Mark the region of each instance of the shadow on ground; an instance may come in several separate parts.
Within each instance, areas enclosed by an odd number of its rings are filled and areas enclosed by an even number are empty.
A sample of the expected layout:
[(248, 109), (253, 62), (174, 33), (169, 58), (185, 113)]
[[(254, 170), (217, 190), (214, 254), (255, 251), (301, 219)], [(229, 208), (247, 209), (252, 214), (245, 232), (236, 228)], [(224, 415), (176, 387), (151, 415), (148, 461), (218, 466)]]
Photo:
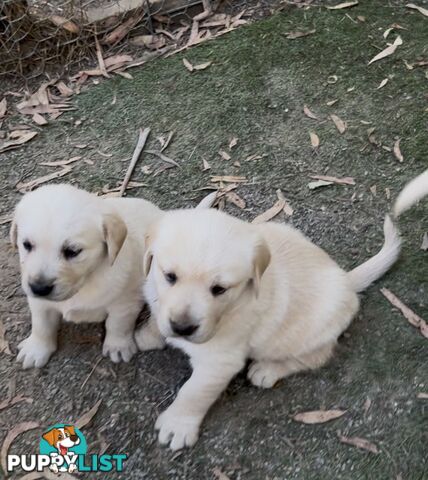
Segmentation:
[[(65, 180), (97, 192), (106, 184), (113, 186), (123, 178), (140, 126), (152, 127), (151, 146), (159, 135), (176, 132), (167, 153), (182, 165), (154, 177), (141, 172), (142, 165), (156, 166), (156, 160), (145, 155), (133, 178), (148, 185), (129, 194), (145, 197), (166, 208), (196, 205), (213, 174), (245, 175), (251, 182), (236, 191), (248, 202), (245, 211), (227, 204), (227, 210), (249, 220), (272, 205), (280, 187), (295, 210), (291, 220), (279, 216), (276, 220), (292, 222), (348, 269), (374, 253), (382, 242), (381, 223), (391, 201), (402, 185), (427, 167), (427, 69), (405, 66), (427, 56), (427, 18), (404, 7), (404, 2), (361, 1), (358, 7), (341, 11), (291, 9), (183, 54), (156, 61), (133, 73), (134, 79), (113, 78), (76, 97), (77, 112), (64, 115), (41, 133), (35, 142), (2, 158), (3, 213), (9, 212), (19, 197), (14, 187), (17, 181), (49, 172), (36, 164), (82, 154), (94, 164), (79, 163)], [(32, 404), (20, 403), (1, 412), (0, 439), (19, 421), (36, 420), (43, 427), (76, 419), (102, 398), (101, 409), (85, 431), (92, 453), (106, 442), (110, 453), (129, 453), (126, 474), (101, 475), (106, 478), (147, 479), (211, 479), (215, 467), (234, 479), (396, 479), (421, 480), (427, 476), (427, 400), (417, 399), (417, 392), (427, 392), (427, 341), (389, 306), (378, 290), (383, 284), (427, 319), (428, 255), (420, 249), (423, 232), (427, 230), (425, 203), (399, 221), (404, 240), (403, 258), (385, 278), (363, 295), (361, 311), (342, 340), (333, 361), (320, 371), (291, 377), (270, 391), (254, 389), (241, 374), (215, 405), (204, 425), (200, 441), (193, 450), (172, 454), (157, 445), (153, 430), (155, 418), (169, 403), (190, 372), (186, 359), (174, 350), (139, 355), (131, 364), (115, 366), (103, 358), (83, 388), (83, 383), (100, 357), (102, 331), (97, 327), (63, 326), (60, 349), (44, 370), (22, 371), (11, 355), (0, 356), (1, 399), (11, 387), (34, 400)], [(1, 251), (3, 297), (0, 306), (12, 352), (30, 330), (28, 308), (19, 290), (18, 263), (4, 240)], [(296, 412), (321, 408), (343, 408), (347, 415), (328, 424), (309, 426), (296, 423), (289, 417)], [(404, 27), (389, 34), (392, 40), (399, 32), (404, 42), (390, 58), (367, 66), (369, 60), (387, 45), (381, 34), (394, 23)], [(311, 173), (355, 177), (356, 186), (332, 186), (312, 191), (307, 187)], [(369, 439), (379, 447), (378, 455), (340, 444), (337, 433)], [(38, 441), (38, 431), (23, 435), (12, 447), (12, 453), (33, 453)], [(211, 68), (190, 74), (181, 63), (184, 56), (194, 63), (213, 61)], [(240, 138), (228, 162), (218, 155), (233, 136)], [(284, 32), (316, 29), (316, 34), (294, 40), (285, 39)], [(333, 112), (347, 122), (347, 131), (340, 136), (329, 116)], [(404, 159), (400, 164), (389, 149), (399, 137)], [(315, 131), (320, 139), (320, 148), (314, 153), (308, 132)], [(321, 120), (304, 117), (302, 110), (305, 103)], [(373, 128), (377, 144), (369, 142), (367, 130)], [(202, 172), (202, 158), (209, 162), (212, 170)], [(376, 89), (384, 78), (390, 79), (382, 89)], [(259, 160), (244, 160), (257, 153)], [(75, 147), (87, 143), (83, 151)]]

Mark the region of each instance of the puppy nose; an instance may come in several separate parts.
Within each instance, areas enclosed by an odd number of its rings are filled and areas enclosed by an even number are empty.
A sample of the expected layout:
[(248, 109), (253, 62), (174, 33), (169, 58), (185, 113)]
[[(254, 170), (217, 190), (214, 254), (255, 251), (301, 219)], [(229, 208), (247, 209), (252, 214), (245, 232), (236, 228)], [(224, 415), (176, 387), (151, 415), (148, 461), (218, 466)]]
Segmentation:
[(180, 336), (189, 336), (193, 334), (198, 328), (198, 325), (192, 325), (194, 324), (180, 322), (180, 323), (170, 320), (170, 323), (172, 331), (176, 334)]
[(50, 294), (53, 290), (54, 286), (54, 282), (52, 281), (47, 280), (43, 279), (40, 279), (29, 283), (30, 288), (34, 295), (39, 296), (46, 296)]

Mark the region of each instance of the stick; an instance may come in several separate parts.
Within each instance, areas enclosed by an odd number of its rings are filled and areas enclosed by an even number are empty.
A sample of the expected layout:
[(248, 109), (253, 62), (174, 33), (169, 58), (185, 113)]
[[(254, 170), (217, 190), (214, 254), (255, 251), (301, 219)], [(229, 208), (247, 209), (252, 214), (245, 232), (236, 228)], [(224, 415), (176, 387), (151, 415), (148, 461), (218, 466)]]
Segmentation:
[(119, 196), (123, 196), (124, 193), (131, 178), (134, 169), (141, 153), (144, 148), (145, 144), (150, 133), (150, 128), (143, 129), (145, 130), (140, 129), (139, 138), (136, 146), (130, 163), (124, 179), (119, 192)]
[(100, 357), (88, 375), (81, 386), (81, 389), (82, 391), (88, 381), (103, 358), (104, 357)]

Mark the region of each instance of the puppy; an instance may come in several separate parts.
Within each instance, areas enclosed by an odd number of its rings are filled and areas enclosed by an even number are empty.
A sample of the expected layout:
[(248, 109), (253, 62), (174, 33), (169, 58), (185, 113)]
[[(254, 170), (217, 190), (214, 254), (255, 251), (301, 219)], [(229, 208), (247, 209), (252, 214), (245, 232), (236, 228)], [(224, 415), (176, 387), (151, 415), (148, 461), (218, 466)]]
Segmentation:
[[(54, 428), (49, 431), (43, 435), (43, 439), (47, 441), (51, 446), (57, 449), (58, 455), (64, 456), (68, 455), (68, 450), (73, 447), (80, 443), (80, 438), (76, 435), (74, 427), (70, 425), (67, 425), (62, 428)], [(67, 469), (68, 473), (72, 473), (78, 468), (74, 463), (70, 463)], [(56, 463), (52, 463), (49, 468), (55, 473), (59, 473), (59, 469)]]
[(10, 233), (12, 243), (18, 246), (22, 278), (22, 286), (27, 296), (32, 318), (32, 334), (19, 345), (18, 361), (22, 362), (24, 368), (44, 366), (57, 348), (57, 333), (61, 317), (67, 321), (80, 322), (101, 322), (106, 320), (106, 335), (102, 352), (114, 362), (129, 361), (137, 350), (133, 336), (137, 317), (143, 305), (143, 298), (140, 285), (143, 274), (142, 263), (145, 246), (144, 239), (148, 226), (162, 215), (162, 211), (151, 203), (142, 199), (102, 198), (69, 185), (49, 185), (25, 195), (17, 206)]
[[(303, 370), (315, 369), (325, 364), (331, 356), (339, 336), (347, 328), (359, 307), (358, 293), (384, 274), (399, 257), (400, 239), (396, 228), (387, 215), (384, 226), (384, 245), (378, 254), (349, 273), (345, 272), (324, 252), (292, 227), (273, 223), (249, 224), (213, 209), (168, 212), (150, 232), (144, 266), (147, 277), (144, 291), (152, 312), (151, 322), (136, 334), (136, 340), (141, 349), (147, 349), (146, 338), (155, 338), (156, 332), (167, 338), (168, 343), (183, 350), (190, 356), (193, 372), (169, 408), (160, 415), (156, 423), (160, 443), (167, 444), (174, 450), (193, 445), (197, 440), (200, 425), (208, 409), (249, 358), (253, 360), (247, 376), (255, 386), (271, 388), (278, 380)], [(411, 188), (395, 207), (398, 214), (422, 196), (421, 189), (416, 195)]]

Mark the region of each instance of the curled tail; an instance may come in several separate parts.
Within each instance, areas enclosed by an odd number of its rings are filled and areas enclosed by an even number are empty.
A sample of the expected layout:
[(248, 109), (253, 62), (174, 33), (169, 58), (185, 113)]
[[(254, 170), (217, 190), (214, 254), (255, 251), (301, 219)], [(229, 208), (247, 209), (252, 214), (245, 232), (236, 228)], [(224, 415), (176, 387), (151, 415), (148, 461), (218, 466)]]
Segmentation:
[[(398, 258), (401, 250), (401, 241), (398, 229), (393, 222), (390, 216), (386, 215), (384, 223), (384, 243), (380, 251), (374, 256), (348, 273), (348, 277), (352, 283), (356, 292), (360, 292), (364, 290), (373, 282), (385, 274)], [(423, 173), (407, 184), (398, 196), (393, 208), (395, 218), (405, 211), (428, 194), (428, 170)]]

